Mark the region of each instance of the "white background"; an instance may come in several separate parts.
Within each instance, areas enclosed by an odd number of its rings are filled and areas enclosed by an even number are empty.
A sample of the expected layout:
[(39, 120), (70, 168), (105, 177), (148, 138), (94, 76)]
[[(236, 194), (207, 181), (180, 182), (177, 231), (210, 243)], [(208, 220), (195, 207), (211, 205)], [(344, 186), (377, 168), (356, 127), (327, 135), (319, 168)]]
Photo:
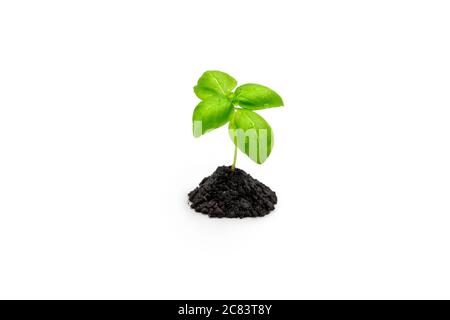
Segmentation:
[[(450, 5), (448, 1), (165, 1), (3, 1), (0, 5), (0, 298), (256, 298), (450, 298), (450, 125)], [(260, 167), (239, 153), (238, 166), (276, 190), (280, 202), (273, 214), (261, 219), (216, 220), (194, 212), (188, 207), (186, 194), (218, 166), (232, 162), (233, 146), (224, 127), (195, 140), (191, 133), (191, 114), (198, 100), (191, 90), (203, 70), (220, 69), (234, 76), (240, 84), (254, 81), (271, 87), (283, 97), (286, 107), (260, 111), (275, 130), (275, 145), (271, 157)]]

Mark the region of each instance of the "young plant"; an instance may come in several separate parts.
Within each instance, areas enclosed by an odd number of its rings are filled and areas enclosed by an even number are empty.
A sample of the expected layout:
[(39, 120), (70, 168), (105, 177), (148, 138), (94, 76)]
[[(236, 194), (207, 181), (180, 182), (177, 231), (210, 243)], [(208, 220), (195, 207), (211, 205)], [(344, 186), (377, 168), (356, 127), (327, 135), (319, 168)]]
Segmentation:
[(198, 137), (210, 131), (229, 123), (229, 135), (235, 145), (234, 156), (232, 167), (233, 172), (235, 168), (238, 148), (258, 164), (262, 164), (271, 153), (273, 144), (273, 132), (269, 124), (260, 115), (253, 111), (263, 109), (283, 106), (282, 98), (274, 91), (267, 87), (257, 84), (250, 83), (239, 86), (233, 91), (237, 85), (237, 81), (229, 75), (220, 71), (207, 71), (200, 78), (194, 89), (195, 94), (202, 100), (195, 108), (193, 114), (193, 136)]

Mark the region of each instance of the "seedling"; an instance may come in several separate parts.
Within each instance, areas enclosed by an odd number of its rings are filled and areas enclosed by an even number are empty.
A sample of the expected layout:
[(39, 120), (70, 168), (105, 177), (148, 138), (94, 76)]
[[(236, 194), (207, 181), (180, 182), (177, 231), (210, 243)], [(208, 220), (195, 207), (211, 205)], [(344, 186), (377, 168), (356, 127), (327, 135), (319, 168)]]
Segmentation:
[(229, 75), (220, 71), (207, 71), (200, 78), (194, 89), (195, 94), (202, 100), (196, 107), (193, 113), (193, 136), (198, 137), (210, 131), (229, 123), (229, 136), (235, 145), (232, 171), (236, 170), (237, 148), (257, 163), (262, 164), (271, 153), (273, 144), (273, 132), (266, 120), (253, 110), (264, 109), (283, 106), (282, 98), (270, 88), (257, 84), (250, 83), (239, 86), (233, 91), (237, 85), (237, 81)]

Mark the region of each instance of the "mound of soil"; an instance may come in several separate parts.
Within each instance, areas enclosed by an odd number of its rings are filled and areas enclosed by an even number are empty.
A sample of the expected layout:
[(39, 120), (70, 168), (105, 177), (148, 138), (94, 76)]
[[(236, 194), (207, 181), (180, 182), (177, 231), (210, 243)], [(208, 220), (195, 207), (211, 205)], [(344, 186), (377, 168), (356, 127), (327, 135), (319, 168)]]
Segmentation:
[(212, 175), (203, 179), (198, 187), (191, 191), (188, 195), (191, 206), (195, 211), (206, 214), (210, 217), (221, 217), (233, 218), (256, 217), (265, 216), (271, 212), (277, 202), (277, 196), (270, 188), (252, 177), (244, 171), (237, 168), (236, 167), (234, 173), (229, 166), (219, 166)]

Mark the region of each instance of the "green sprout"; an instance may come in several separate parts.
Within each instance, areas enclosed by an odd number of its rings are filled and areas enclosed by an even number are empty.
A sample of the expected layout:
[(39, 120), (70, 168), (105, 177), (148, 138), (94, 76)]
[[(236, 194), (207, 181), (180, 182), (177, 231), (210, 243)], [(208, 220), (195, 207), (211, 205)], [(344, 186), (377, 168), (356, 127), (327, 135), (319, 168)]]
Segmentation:
[(239, 86), (233, 91), (237, 85), (237, 81), (229, 75), (220, 71), (206, 71), (200, 78), (194, 89), (195, 94), (202, 100), (195, 108), (193, 114), (193, 136), (198, 137), (210, 131), (229, 123), (229, 135), (235, 145), (234, 156), (232, 167), (233, 172), (235, 168), (238, 148), (258, 164), (262, 164), (271, 153), (273, 144), (273, 132), (270, 126), (263, 117), (252, 110), (264, 109), (283, 106), (282, 98), (270, 88), (257, 84), (250, 83)]

